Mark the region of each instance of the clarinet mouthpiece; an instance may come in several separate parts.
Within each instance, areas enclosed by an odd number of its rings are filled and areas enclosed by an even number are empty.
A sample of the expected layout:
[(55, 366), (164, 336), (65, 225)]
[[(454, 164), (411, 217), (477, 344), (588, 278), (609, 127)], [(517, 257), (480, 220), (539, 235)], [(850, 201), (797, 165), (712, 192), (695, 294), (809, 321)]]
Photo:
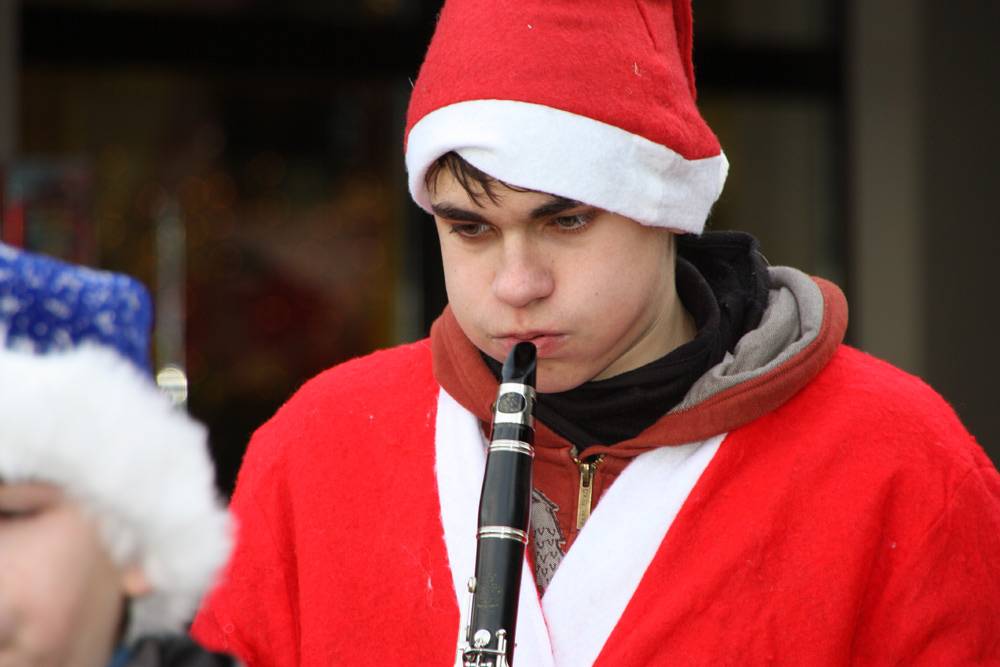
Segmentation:
[(537, 351), (534, 344), (527, 341), (518, 343), (512, 348), (505, 361), (502, 368), (502, 383), (513, 383), (526, 384), (534, 387), (536, 382)]

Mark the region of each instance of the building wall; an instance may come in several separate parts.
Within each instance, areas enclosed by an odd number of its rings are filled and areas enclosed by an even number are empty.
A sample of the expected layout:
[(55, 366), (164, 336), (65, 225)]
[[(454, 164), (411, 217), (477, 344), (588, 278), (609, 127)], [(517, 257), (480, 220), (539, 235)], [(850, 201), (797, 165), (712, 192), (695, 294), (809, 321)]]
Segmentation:
[(848, 46), (850, 94), (849, 175), (851, 238), (850, 270), (855, 288), (851, 316), (855, 342), (862, 348), (924, 378), (943, 394), (994, 460), (1000, 460), (1000, 414), (995, 407), (1000, 397), (995, 379), (1000, 373), (1000, 361), (992, 351), (999, 333), (996, 290), (1000, 283), (1000, 266), (995, 257), (1000, 245), (996, 199), (1000, 176), (992, 150), (1000, 138), (999, 113), (1000, 48), (994, 34), (1000, 25), (1000, 4), (971, 0), (945, 4), (903, 0), (885, 0), (875, 3), (858, 1), (851, 4)]
[(947, 3), (926, 3), (921, 42), (924, 77), (920, 199), (927, 242), (926, 263), (926, 378), (953, 403), (964, 422), (996, 461), (1000, 460), (1000, 395), (997, 379), (1000, 375), (1000, 356), (996, 351), (1000, 330), (1000, 214), (1000, 168), (997, 155), (1000, 136), (1000, 45), (996, 37), (1000, 22), (1000, 3), (963, 0)]

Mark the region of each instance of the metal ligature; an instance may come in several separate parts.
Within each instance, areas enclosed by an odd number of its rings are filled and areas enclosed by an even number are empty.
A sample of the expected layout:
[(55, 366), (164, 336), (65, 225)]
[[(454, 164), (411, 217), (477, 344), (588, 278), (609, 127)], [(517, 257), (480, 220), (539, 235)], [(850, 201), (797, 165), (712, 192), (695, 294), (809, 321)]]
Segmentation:
[(465, 608), (462, 612), (455, 666), (460, 667), (508, 667), (512, 666), (519, 594), (530, 517), (534, 431), (536, 348), (531, 342), (520, 342), (513, 347), (503, 364), (502, 377), (494, 410), (491, 436), (488, 450), (479, 510), (475, 574), (469, 581)]

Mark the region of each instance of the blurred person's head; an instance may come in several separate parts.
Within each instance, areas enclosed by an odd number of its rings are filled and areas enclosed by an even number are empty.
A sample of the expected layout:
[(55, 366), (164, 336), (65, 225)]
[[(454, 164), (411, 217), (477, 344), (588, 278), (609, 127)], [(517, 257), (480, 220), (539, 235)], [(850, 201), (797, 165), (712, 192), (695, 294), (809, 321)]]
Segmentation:
[(217, 500), (205, 429), (176, 407), (155, 387), (149, 367), (149, 337), (153, 315), (148, 294), (139, 282), (127, 276), (83, 268), (0, 244), (0, 645), (0, 664), (70, 667), (108, 665), (116, 649), (142, 636), (181, 632), (228, 555), (231, 541), (228, 515)]

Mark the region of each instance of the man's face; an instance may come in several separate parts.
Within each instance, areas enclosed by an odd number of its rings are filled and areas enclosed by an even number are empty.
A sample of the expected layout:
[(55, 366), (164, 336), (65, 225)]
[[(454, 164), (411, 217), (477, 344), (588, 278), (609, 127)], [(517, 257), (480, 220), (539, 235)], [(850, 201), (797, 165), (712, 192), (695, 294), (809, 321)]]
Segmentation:
[(607, 378), (652, 362), (685, 341), (685, 315), (676, 297), (672, 234), (667, 230), (645, 226), (619, 215), (541, 192), (513, 190), (497, 183), (498, 202), (483, 196), (477, 204), (447, 169), (441, 169), (430, 190), (440, 242), (449, 301), (460, 327), (479, 349), (502, 362), (513, 345), (522, 340), (534, 341), (539, 353), (538, 391), (563, 392), (590, 380)]
[(111, 658), (121, 621), (126, 593), (122, 575), (104, 550), (95, 524), (78, 505), (68, 501), (57, 487), (40, 483), (5, 483), (0, 479), (0, 667), (103, 667)]

